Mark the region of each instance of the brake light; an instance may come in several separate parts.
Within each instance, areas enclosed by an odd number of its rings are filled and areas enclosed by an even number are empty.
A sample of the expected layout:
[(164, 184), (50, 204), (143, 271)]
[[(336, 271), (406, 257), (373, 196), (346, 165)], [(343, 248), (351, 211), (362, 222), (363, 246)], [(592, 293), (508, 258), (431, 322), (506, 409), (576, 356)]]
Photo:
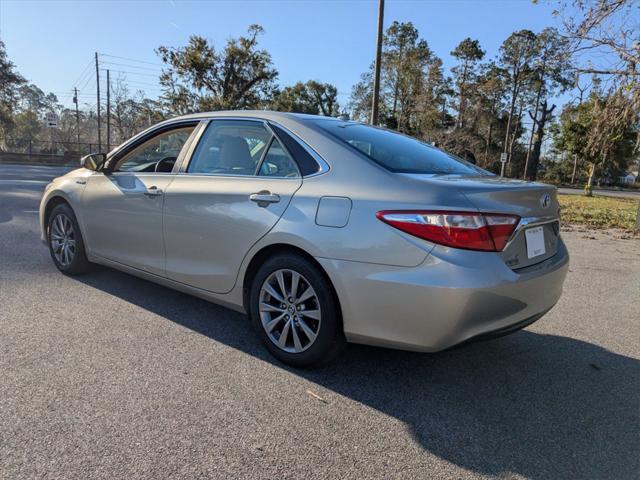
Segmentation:
[(438, 244), (463, 249), (487, 251), (502, 251), (505, 247), (519, 221), (519, 217), (511, 215), (464, 212), (432, 211), (380, 211), (376, 215), (380, 220), (400, 230), (415, 236)]

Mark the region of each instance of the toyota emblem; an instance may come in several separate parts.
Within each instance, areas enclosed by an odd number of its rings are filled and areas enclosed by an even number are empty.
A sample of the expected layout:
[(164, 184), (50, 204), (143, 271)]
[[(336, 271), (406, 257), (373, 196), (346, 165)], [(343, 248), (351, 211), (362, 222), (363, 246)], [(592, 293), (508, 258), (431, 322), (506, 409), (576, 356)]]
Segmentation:
[(543, 208), (547, 208), (550, 205), (551, 201), (551, 196), (547, 193), (546, 193), (540, 197), (540, 203)]

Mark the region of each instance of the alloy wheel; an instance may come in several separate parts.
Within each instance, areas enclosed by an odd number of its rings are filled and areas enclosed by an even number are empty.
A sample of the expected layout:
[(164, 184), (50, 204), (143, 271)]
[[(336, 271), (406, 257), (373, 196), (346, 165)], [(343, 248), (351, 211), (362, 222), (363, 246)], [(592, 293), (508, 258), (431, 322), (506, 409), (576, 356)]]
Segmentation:
[(71, 219), (67, 215), (60, 213), (54, 218), (51, 225), (50, 240), (50, 244), (56, 260), (59, 264), (65, 267), (70, 265), (74, 259), (76, 251), (76, 244), (75, 233)]
[(321, 312), (319, 299), (315, 291), (307, 279), (299, 273), (290, 269), (279, 269), (270, 274), (264, 282), (260, 291), (259, 302), (259, 312), (262, 325), (270, 341), (283, 350), (289, 353), (299, 353), (308, 349), (315, 341), (319, 333), (321, 322)]

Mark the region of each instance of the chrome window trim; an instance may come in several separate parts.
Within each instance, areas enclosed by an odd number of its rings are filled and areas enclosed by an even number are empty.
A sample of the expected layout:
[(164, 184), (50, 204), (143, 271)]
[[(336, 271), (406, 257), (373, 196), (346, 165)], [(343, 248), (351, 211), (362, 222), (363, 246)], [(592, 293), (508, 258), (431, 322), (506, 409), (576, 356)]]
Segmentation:
[(172, 175), (176, 174), (172, 172), (147, 172), (125, 171), (115, 171), (109, 173), (108, 176), (116, 177), (121, 176), (134, 175), (138, 177), (142, 177), (162, 175), (163, 176)]
[[(235, 117), (231, 116), (217, 117), (204, 118), (201, 122), (202, 127), (193, 138), (188, 150), (185, 154), (181, 164), (176, 173), (180, 175), (211, 177), (238, 178), (249, 178), (292, 179), (298, 179), (302, 178), (297, 162), (293, 162), (299, 174), (295, 177), (263, 176), (258, 175), (259, 169), (274, 138), (278, 139), (266, 120), (255, 117)], [(192, 160), (193, 155), (204, 134), (211, 123), (219, 120), (226, 121), (230, 120), (235, 121), (250, 121), (262, 124), (271, 136), (267, 142), (266, 147), (263, 151), (253, 175), (241, 175), (214, 173), (192, 172), (187, 171), (189, 165)], [(283, 145), (286, 152), (291, 156)]]
[(539, 216), (537, 217), (525, 217), (521, 218), (508, 241), (502, 251), (506, 251), (519, 234), (527, 228), (544, 225), (555, 222), (560, 222), (560, 216)]
[[(155, 131), (169, 127), (177, 127), (182, 124), (192, 124), (197, 122), (192, 140), (184, 156), (181, 160), (180, 165), (176, 170), (175, 166), (171, 174), (180, 174), (229, 177), (243, 177), (247, 178), (252, 176), (242, 175), (200, 174), (190, 173), (186, 171), (191, 160), (196, 147), (211, 121), (219, 120), (252, 121), (263, 123), (273, 135), (278, 138), (270, 127), (270, 123), (274, 124), (281, 128), (291, 136), (319, 165), (319, 171), (310, 175), (302, 176), (297, 162), (293, 161), (298, 169), (299, 177), (295, 178), (310, 178), (327, 173), (331, 170), (331, 165), (309, 145), (296, 134), (279, 122), (253, 116), (234, 116), (226, 115), (224, 116), (213, 116), (203, 117), (199, 119), (195, 118), (175, 120), (169, 120), (153, 126), (141, 132), (126, 142), (117, 147), (109, 153), (108, 160), (117, 155), (142, 137), (151, 134)], [(271, 178), (281, 178), (285, 179), (294, 177), (268, 177)]]
[(202, 173), (179, 173), (176, 175), (183, 177), (195, 178), (197, 177), (210, 178), (208, 177), (235, 179), (233, 178), (242, 179), (250, 179), (263, 180), (267, 179), (276, 180), (283, 180), (287, 181), (296, 180), (301, 180), (301, 177), (279, 177), (273, 176), (269, 177), (267, 176), (245, 175), (214, 174)]

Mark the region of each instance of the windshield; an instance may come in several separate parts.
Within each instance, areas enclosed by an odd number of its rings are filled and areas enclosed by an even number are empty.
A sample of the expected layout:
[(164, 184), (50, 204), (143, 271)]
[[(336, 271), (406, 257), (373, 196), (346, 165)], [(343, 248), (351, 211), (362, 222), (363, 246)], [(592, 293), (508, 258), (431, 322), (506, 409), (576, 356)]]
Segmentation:
[(323, 119), (317, 121), (318, 126), (335, 137), (361, 152), (370, 159), (387, 169), (396, 173), (435, 174), (456, 174), (469, 176), (488, 175), (492, 174), (472, 164), (416, 139), (396, 132), (359, 123)]

